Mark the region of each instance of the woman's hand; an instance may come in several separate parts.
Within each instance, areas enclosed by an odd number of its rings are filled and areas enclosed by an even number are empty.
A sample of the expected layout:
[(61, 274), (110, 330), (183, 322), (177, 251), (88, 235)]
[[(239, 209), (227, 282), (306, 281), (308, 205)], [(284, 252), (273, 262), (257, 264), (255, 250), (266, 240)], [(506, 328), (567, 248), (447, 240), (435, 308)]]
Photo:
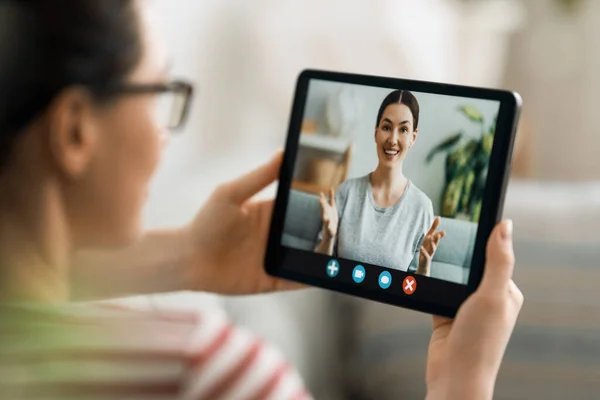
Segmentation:
[(454, 321), (440, 317), (433, 317), (433, 334), (430, 342), (426, 376), (428, 394), (427, 399), (492, 399), (495, 382), (504, 353), (523, 303), (523, 295), (511, 279), (514, 266), (514, 255), (512, 245), (512, 224), (507, 221), (497, 226), (490, 237), (487, 247), (487, 259), (483, 278), (479, 287), (460, 308)]
[(208, 291), (223, 294), (251, 294), (304, 287), (302, 285), (268, 276), (264, 269), (265, 254), (273, 207), (273, 201), (252, 201), (252, 197), (277, 179), (282, 161), (282, 153), (280, 152), (270, 162), (231, 182), (224, 184), (217, 188), (186, 230), (186, 235), (190, 248), (191, 259), (188, 264), (192, 267), (190, 279), (198, 284), (197, 290)]
[(439, 226), (441, 220), (440, 217), (436, 217), (430, 229), (424, 237), (420, 250), (418, 267), (416, 273), (421, 275), (430, 276), (431, 263), (440, 241), (445, 235), (445, 231), (436, 232)]
[(319, 199), (320, 204), (322, 212), (323, 232), (323, 241), (330, 241), (334, 239), (337, 233), (339, 219), (338, 217), (338, 213), (335, 201), (335, 193), (334, 189), (330, 189), (329, 194), (329, 200), (327, 200), (325, 194), (321, 193)]

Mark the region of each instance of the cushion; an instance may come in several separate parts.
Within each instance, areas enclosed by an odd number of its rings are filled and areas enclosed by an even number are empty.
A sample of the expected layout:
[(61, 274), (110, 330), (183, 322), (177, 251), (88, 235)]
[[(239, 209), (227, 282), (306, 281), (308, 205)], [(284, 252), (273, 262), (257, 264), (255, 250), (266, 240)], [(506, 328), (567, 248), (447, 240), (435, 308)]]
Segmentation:
[[(284, 226), (285, 240), (289, 243), (297, 243), (302, 246), (307, 246), (306, 241), (311, 241), (311, 249), (316, 242), (317, 237), (322, 225), (321, 218), (321, 210), (317, 196), (295, 190), (291, 190), (289, 195)], [(299, 240), (291, 239), (291, 236)]]
[(475, 238), (477, 230), (477, 224), (472, 222), (447, 218), (441, 218), (439, 230), (444, 230), (446, 234), (440, 243), (433, 260), (441, 263), (452, 264), (469, 268), (473, 252)]
[(283, 233), (282, 238), (282, 244), (288, 247), (307, 251), (314, 250), (315, 246), (315, 240), (307, 240), (302, 238), (298, 236), (294, 236), (287, 233)]
[(469, 270), (459, 265), (452, 264), (441, 262), (432, 262), (430, 277), (440, 279), (456, 283), (463, 283), (467, 282), (468, 278), (468, 274)]

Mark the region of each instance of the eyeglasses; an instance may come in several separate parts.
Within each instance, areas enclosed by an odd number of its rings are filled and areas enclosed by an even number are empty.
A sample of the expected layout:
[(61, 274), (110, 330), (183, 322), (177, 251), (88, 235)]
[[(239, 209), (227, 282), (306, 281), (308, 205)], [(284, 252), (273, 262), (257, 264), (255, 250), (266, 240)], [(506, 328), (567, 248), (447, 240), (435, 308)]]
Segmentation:
[(155, 113), (157, 120), (161, 127), (172, 131), (179, 130), (184, 124), (188, 115), (190, 105), (193, 94), (193, 88), (192, 84), (182, 81), (175, 81), (165, 84), (124, 84), (115, 91), (123, 94), (156, 94), (155, 105)]

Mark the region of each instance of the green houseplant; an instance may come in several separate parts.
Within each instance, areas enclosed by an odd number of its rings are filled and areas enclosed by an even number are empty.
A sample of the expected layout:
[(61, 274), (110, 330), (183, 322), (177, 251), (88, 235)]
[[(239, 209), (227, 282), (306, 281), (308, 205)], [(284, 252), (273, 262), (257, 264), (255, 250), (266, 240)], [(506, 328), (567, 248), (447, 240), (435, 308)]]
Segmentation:
[[(569, 13), (574, 13), (578, 8), (585, 0), (554, 0), (554, 2), (566, 12)], [(494, 0), (462, 0), (462, 2), (467, 4), (472, 3), (489, 2)]]
[(584, 2), (581, 0), (556, 0), (559, 4), (565, 11), (569, 13), (573, 13), (577, 11), (578, 7)]
[(433, 148), (426, 158), (427, 163), (431, 162), (438, 153), (446, 153), (445, 172), (445, 185), (441, 201), (441, 215), (447, 217), (465, 219), (475, 222), (479, 221), (482, 200), (486, 182), (490, 156), (493, 144), (496, 122), (496, 117), (491, 124), (487, 125), (483, 115), (474, 107), (463, 105), (458, 110), (469, 120), (480, 127), (481, 133), (477, 138), (469, 137), (462, 131), (453, 134), (441, 143)]

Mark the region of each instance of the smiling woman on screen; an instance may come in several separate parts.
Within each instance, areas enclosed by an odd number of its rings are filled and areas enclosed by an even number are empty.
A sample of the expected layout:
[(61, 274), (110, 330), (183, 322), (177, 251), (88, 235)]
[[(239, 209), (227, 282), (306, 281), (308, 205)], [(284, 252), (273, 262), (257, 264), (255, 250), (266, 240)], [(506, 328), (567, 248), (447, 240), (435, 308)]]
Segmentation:
[(331, 188), (328, 199), (323, 192), (320, 197), (323, 225), (316, 251), (322, 253), (360, 261), (404, 271), (415, 269), (418, 274), (429, 275), (431, 261), (444, 232), (437, 232), (440, 218), (434, 218), (432, 201), (403, 174), (403, 161), (418, 137), (419, 105), (414, 95), (408, 91), (396, 90), (387, 95), (380, 107), (377, 117), (374, 136), (378, 161), (378, 165), (374, 171), (364, 176), (347, 180), (335, 191)]

